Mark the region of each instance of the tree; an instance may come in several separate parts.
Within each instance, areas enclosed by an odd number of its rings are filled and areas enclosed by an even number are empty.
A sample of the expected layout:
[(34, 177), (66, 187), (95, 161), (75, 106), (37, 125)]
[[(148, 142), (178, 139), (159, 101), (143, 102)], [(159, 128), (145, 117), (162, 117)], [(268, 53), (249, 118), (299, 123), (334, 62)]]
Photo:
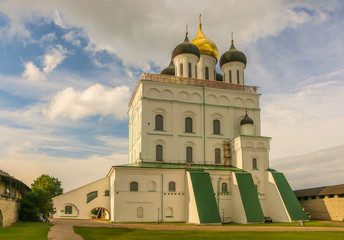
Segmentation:
[(21, 201), (21, 206), (19, 212), (19, 217), (21, 220), (28, 221), (38, 221), (41, 217), (45, 218), (49, 216), (50, 213), (54, 213), (52, 198), (50, 193), (42, 189), (38, 188), (34, 188), (31, 192), (27, 193), (23, 199)]
[(57, 178), (50, 176), (46, 174), (42, 174), (41, 176), (37, 178), (31, 186), (32, 189), (41, 189), (46, 191), (50, 193), (51, 195), (51, 197), (55, 197), (63, 193), (63, 188), (61, 188), (61, 183)]

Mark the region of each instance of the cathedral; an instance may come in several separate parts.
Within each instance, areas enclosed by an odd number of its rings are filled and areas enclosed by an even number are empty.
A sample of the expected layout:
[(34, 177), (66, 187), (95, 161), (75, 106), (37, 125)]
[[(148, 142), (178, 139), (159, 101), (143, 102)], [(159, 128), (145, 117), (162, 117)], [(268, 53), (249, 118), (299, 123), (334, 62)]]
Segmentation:
[[(187, 31), (184, 41), (175, 47), (172, 53), (170, 65), (159, 74), (145, 73), (139, 79), (128, 106), (129, 122), (129, 135), (128, 164), (113, 166), (104, 178), (54, 198), (55, 213), (53, 218), (89, 219), (93, 217), (107, 218), (113, 222), (182, 222), (198, 224), (216, 224), (232, 222), (242, 224), (263, 222), (267, 219), (277, 222), (288, 222), (308, 219), (283, 174), (269, 167), (270, 137), (261, 136), (259, 98), (258, 87), (245, 85), (245, 77), (244, 73), (247, 63), (246, 55), (235, 48), (233, 38), (228, 50), (220, 56), (216, 44), (204, 35), (201, 22), (196, 37), (190, 42)], [(222, 74), (215, 71), (218, 61)]]

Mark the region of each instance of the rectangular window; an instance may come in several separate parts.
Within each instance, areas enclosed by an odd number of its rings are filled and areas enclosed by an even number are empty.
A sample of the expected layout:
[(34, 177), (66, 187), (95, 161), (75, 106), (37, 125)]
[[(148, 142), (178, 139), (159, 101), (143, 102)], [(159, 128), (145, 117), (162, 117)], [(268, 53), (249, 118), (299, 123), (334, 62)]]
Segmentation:
[(328, 198), (334, 198), (334, 194), (330, 194), (329, 196), (328, 194)]
[(195, 78), (197, 78), (197, 65), (195, 65)]
[(252, 160), (252, 168), (254, 169), (258, 169), (257, 164), (257, 160), (258, 159), (254, 158)]
[(105, 191), (104, 195), (107, 196), (109, 196), (110, 195), (110, 191), (109, 190), (105, 190)]
[(232, 83), (232, 78), (231, 69), (229, 72), (229, 83)]
[(192, 72), (191, 63), (188, 63), (188, 77), (191, 78), (192, 76)]
[(192, 147), (187, 147), (186, 150), (186, 162), (192, 162)]
[(98, 197), (98, 191), (94, 191), (87, 194), (87, 203), (91, 202), (92, 200)]
[(205, 67), (205, 79), (208, 80), (209, 80), (209, 68), (207, 67)]
[(215, 151), (215, 162), (216, 164), (220, 164), (221, 162), (221, 152), (220, 148), (216, 148)]
[(183, 63), (180, 63), (180, 76), (183, 76)]
[(343, 198), (344, 196), (344, 194), (338, 194), (339, 199), (340, 198)]
[(156, 161), (163, 161), (163, 146), (161, 145), (156, 145)]
[(193, 126), (192, 122), (192, 118), (188, 117), (186, 117), (185, 120), (185, 132), (190, 133), (194, 132), (193, 131), (193, 127), (192, 124)]
[(311, 199), (316, 199), (316, 196), (311, 196)]
[(65, 205), (65, 214), (72, 214), (72, 206), (71, 205), (67, 205), (66, 207)]
[(240, 84), (239, 78), (240, 80), (239, 75), (239, 70), (237, 70), (237, 84)]
[(320, 199), (324, 199), (326, 197), (324, 195), (320, 195), (319, 198)]

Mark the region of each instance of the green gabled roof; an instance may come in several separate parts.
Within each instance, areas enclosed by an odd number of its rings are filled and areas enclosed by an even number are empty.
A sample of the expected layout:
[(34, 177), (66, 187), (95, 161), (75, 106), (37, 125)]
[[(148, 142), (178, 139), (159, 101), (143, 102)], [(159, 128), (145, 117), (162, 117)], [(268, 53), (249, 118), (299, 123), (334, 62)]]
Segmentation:
[(250, 222), (264, 222), (265, 218), (258, 198), (258, 194), (253, 181), (252, 176), (250, 173), (244, 172), (237, 172), (235, 173), (242, 201), (246, 216), (247, 221)]
[(272, 170), (269, 170), (272, 174), (280, 194), (282, 198), (290, 217), (293, 220), (309, 220), (309, 218), (303, 210), (300, 204), (290, 186), (285, 177), (282, 173)]
[(243, 170), (232, 166), (214, 165), (201, 165), (191, 164), (191, 165), (184, 163), (177, 164), (169, 163), (165, 163), (145, 162), (140, 162), (142, 163), (138, 163), (121, 165), (114, 166), (114, 167), (135, 168), (148, 168), (169, 169), (176, 169), (197, 170), (212, 170), (227, 171), (240, 172), (244, 172)]
[(221, 223), (219, 212), (214, 193), (211, 181), (210, 174), (206, 172), (198, 171), (189, 171), (197, 207), (200, 223)]

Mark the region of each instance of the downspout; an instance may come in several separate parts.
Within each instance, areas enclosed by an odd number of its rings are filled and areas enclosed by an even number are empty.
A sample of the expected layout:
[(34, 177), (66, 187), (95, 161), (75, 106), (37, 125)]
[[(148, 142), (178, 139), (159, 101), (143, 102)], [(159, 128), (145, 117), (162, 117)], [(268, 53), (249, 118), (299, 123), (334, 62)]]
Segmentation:
[(162, 179), (161, 186), (161, 222), (163, 222), (163, 175), (162, 173), (161, 178)]
[(115, 221), (115, 217), (116, 207), (116, 203), (115, 198), (116, 192), (115, 188), (116, 190), (115, 183), (116, 185), (116, 180), (114, 180), (114, 210), (113, 215), (114, 213), (113, 219), (114, 217), (114, 223)]
[(219, 193), (220, 187), (220, 180), (218, 180), (217, 183), (217, 195), (218, 209), (220, 209), (220, 198), (219, 200), (220, 191)]
[(203, 155), (204, 153), (204, 165), (206, 164), (206, 160), (205, 156), (206, 152), (205, 145), (206, 147), (206, 138), (205, 134), (206, 136), (205, 129), (205, 88), (203, 85), (203, 139), (204, 144), (203, 145), (204, 151)]

